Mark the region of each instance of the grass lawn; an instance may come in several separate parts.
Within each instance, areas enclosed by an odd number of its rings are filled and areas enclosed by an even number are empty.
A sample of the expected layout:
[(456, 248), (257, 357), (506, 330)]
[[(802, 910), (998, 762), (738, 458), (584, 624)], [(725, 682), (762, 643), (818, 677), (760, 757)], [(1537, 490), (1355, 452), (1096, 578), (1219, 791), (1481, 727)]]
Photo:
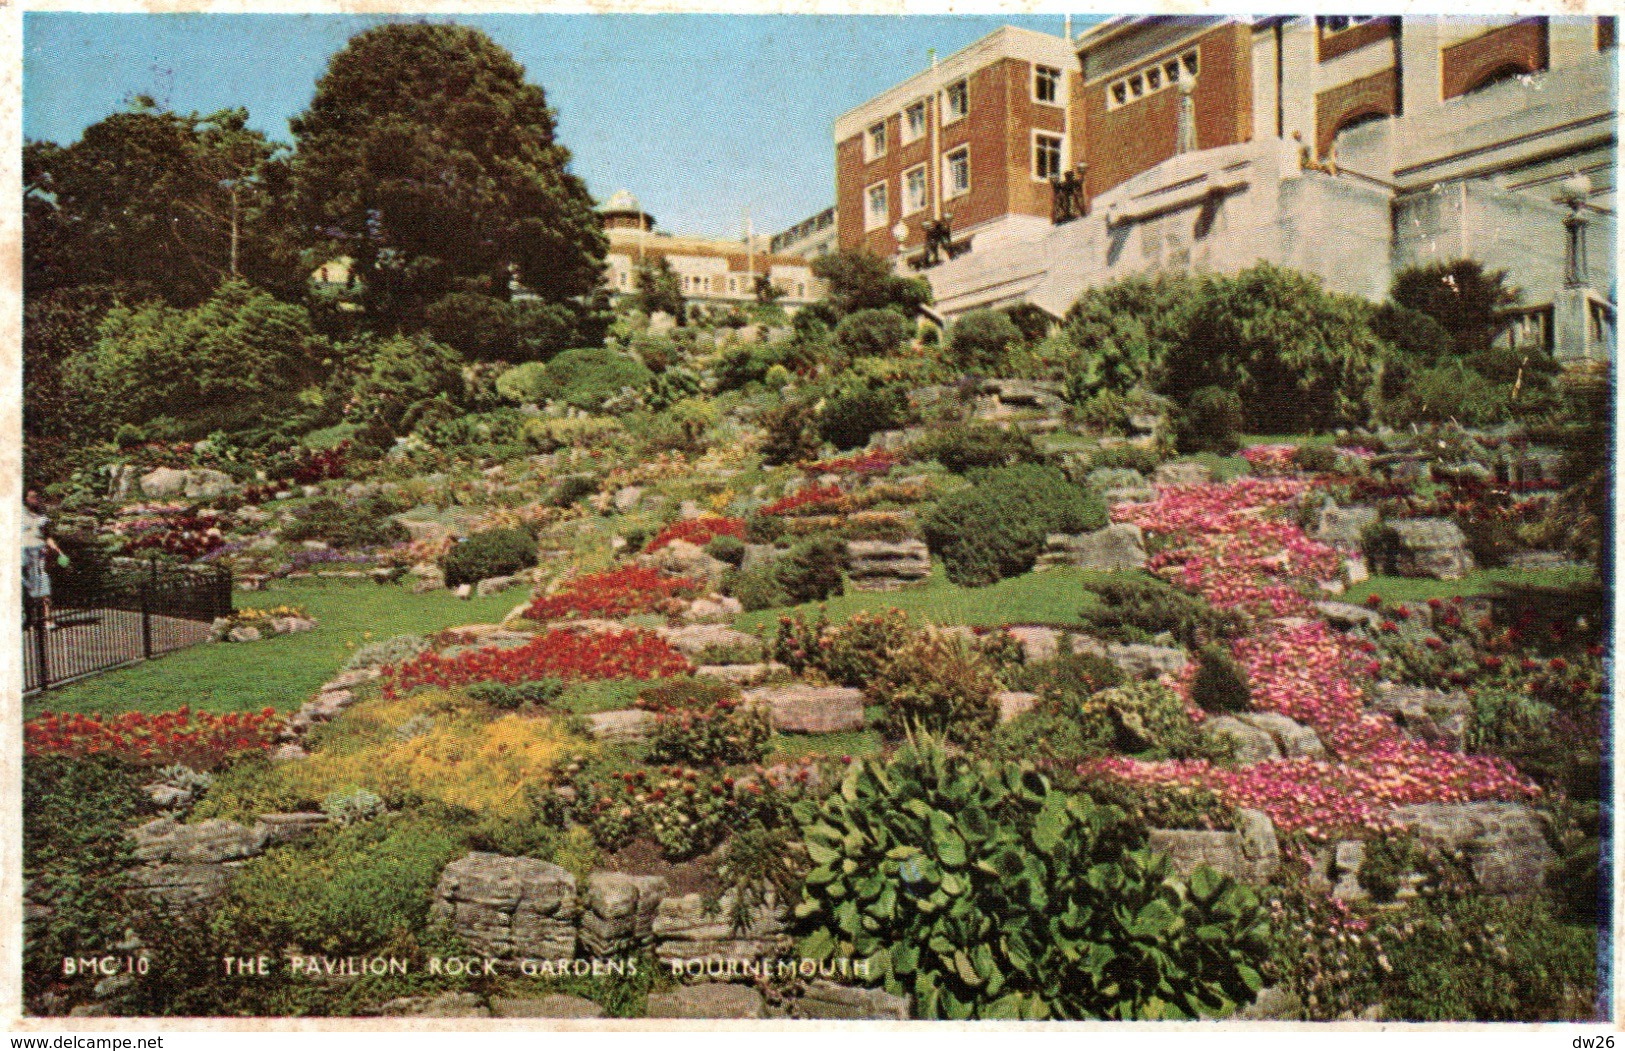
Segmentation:
[(114, 713), (129, 711), (161, 712), (187, 704), (196, 709), (220, 712), (257, 710), (269, 706), (283, 712), (297, 708), (334, 674), (355, 647), (404, 633), (428, 634), (458, 624), (498, 621), (526, 595), (520, 588), (482, 599), (458, 600), (445, 590), (413, 596), (405, 587), (362, 581), (300, 580), (274, 583), (259, 592), (237, 594), (236, 605), (263, 608), (285, 603), (304, 607), (319, 624), (313, 631), (242, 644), (206, 643), (153, 660), (97, 676), (30, 698), (24, 709), (29, 718), (45, 710)]
[(1376, 594), (1387, 602), (1416, 602), (1434, 598), (1446, 598), (1493, 593), (1501, 584), (1543, 587), (1567, 587), (1589, 582), (1594, 576), (1589, 568), (1525, 570), (1497, 569), (1476, 570), (1460, 580), (1452, 581), (1379, 575), (1350, 587), (1346, 596), (1349, 601), (1361, 602), (1370, 594)]
[(771, 750), (763, 761), (764, 765), (788, 762), (812, 755), (866, 757), (880, 754), (883, 740), (878, 729), (826, 734), (774, 734), (771, 740)]
[[(913, 622), (994, 627), (1015, 622), (1080, 626), (1079, 609), (1096, 600), (1088, 587), (1117, 575), (1073, 569), (1056, 569), (1003, 580), (984, 588), (964, 588), (948, 582), (940, 565), (934, 565), (932, 575), (924, 587), (888, 592), (850, 592), (825, 603), (830, 621), (842, 622), (858, 611), (877, 611), (891, 606), (904, 611)], [(773, 609), (744, 614), (735, 621), (738, 628), (747, 631), (771, 629), (784, 609)], [(816, 615), (817, 603), (794, 607), (810, 617)]]

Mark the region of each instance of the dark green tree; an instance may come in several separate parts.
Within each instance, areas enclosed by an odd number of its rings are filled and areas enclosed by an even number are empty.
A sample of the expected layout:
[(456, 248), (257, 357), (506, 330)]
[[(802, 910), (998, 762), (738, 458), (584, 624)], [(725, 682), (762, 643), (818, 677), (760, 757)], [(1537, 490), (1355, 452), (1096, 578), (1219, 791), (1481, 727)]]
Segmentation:
[(1478, 261), (1463, 259), (1403, 269), (1396, 275), (1390, 293), (1395, 304), (1433, 318), (1450, 337), (1459, 353), (1469, 355), (1488, 349), (1507, 324), (1504, 310), (1518, 302), (1520, 292), (1507, 284), (1506, 271), (1486, 271)]
[(458, 25), (388, 24), (357, 34), (331, 60), (308, 109), (290, 123), (298, 146), (293, 179), (301, 214), (332, 256), (350, 256), (361, 281), (366, 310), (383, 319), (415, 327), (426, 305), (453, 291), (474, 291), (506, 300), (513, 278), (547, 303), (588, 296), (599, 283), (607, 244), (583, 182), (568, 170), (570, 154), (555, 138), (555, 120), (541, 87), (525, 82), (523, 67), (480, 31)]
[(931, 303), (930, 285), (922, 278), (906, 278), (896, 274), (888, 263), (875, 254), (862, 250), (837, 252), (818, 257), (812, 264), (813, 274), (826, 283), (828, 302), (838, 317), (868, 309), (892, 309), (912, 318), (921, 306)]
[(638, 265), (636, 269), (636, 301), (639, 309), (651, 316), (658, 312), (664, 312), (681, 324), (686, 320), (685, 302), (679, 276), (673, 270), (667, 258), (662, 255)]

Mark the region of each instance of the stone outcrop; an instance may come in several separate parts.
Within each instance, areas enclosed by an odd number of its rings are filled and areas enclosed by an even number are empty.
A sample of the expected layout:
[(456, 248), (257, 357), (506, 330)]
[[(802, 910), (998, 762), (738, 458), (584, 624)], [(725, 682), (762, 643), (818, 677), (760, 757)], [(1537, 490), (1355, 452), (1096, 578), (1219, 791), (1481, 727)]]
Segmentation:
[(187, 825), (165, 816), (135, 828), (131, 834), (135, 847), (135, 857), (142, 862), (161, 864), (193, 864), (212, 865), (249, 858), (264, 852), (269, 840), (270, 831), (257, 827), (252, 829), (228, 820), (214, 819)]
[(1384, 620), (1381, 614), (1366, 606), (1334, 601), (1321, 601), (1314, 605), (1331, 626), (1343, 629), (1365, 628), (1376, 630)]
[(1399, 576), (1430, 577), (1443, 580), (1460, 579), (1474, 568), (1473, 557), (1467, 548), (1465, 536), (1456, 524), (1447, 519), (1403, 519), (1390, 524), (1395, 538), (1394, 569)]
[(1539, 816), (1528, 806), (1517, 803), (1484, 801), (1458, 804), (1430, 803), (1396, 808), (1391, 816), (1418, 836), (1452, 851), (1463, 850), (1481, 891), (1514, 896), (1531, 893), (1543, 887), (1554, 854), (1545, 837)]
[(695, 658), (711, 647), (746, 647), (759, 652), (763, 644), (757, 636), (721, 625), (697, 624), (678, 627), (659, 627), (654, 630), (668, 644), (686, 657)]
[(744, 697), (748, 703), (764, 704), (770, 708), (773, 727), (781, 732), (814, 733), (827, 733), (861, 729), (864, 725), (864, 704), (862, 690), (844, 687), (825, 687), (798, 683), (784, 686), (759, 688), (745, 692)]
[(891, 995), (884, 990), (843, 986), (821, 978), (812, 982), (803, 996), (796, 1001), (793, 1010), (794, 1017), (824, 1020), (892, 1020), (905, 1021), (909, 1019), (911, 1002), (909, 997)]
[(1106, 656), (1123, 671), (1126, 676), (1136, 679), (1153, 679), (1166, 674), (1176, 675), (1183, 670), (1190, 659), (1183, 648), (1141, 644), (1108, 643), (1105, 648)]
[(1466, 694), (1458, 691), (1445, 692), (1384, 681), (1377, 683), (1370, 699), (1372, 708), (1390, 716), (1402, 731), (1416, 739), (1458, 752), (1464, 750), (1466, 734), (1473, 717), (1473, 704)]
[(1039, 557), (1035, 571), (1066, 566), (1103, 572), (1119, 572), (1142, 569), (1147, 559), (1142, 532), (1139, 526), (1126, 523), (1116, 523), (1090, 533), (1080, 534), (1048, 534), (1045, 550)]
[(646, 738), (655, 721), (652, 712), (636, 709), (621, 709), (590, 714), (587, 718), (590, 733), (597, 740), (615, 743), (637, 741)]
[(149, 895), (171, 908), (187, 910), (203, 907), (217, 900), (224, 895), (235, 866), (220, 864), (158, 864), (136, 867), (126, 873), (132, 887)]
[(1165, 463), (1157, 467), (1152, 476), (1152, 482), (1159, 486), (1186, 486), (1206, 484), (1212, 480), (1211, 470), (1203, 464), (1191, 461)]
[(1281, 714), (1266, 712), (1242, 712), (1211, 717), (1203, 723), (1204, 733), (1229, 741), (1233, 745), (1235, 759), (1241, 766), (1283, 758), (1326, 758), (1326, 750), (1314, 731)]
[(848, 563), (847, 573), (853, 587), (861, 591), (889, 591), (924, 582), (929, 576), (931, 567), (929, 551), (923, 541), (915, 539), (896, 542), (873, 540), (849, 541), (847, 545)]
[(498, 594), (515, 586), (521, 582), (519, 575), (506, 575), (482, 579), (475, 586), (475, 595), (482, 598)]
[(1380, 522), (1380, 514), (1376, 508), (1368, 505), (1354, 505), (1344, 508), (1340, 507), (1333, 501), (1328, 501), (1318, 513), (1311, 535), (1320, 542), (1347, 550), (1359, 550), (1362, 546), (1362, 540), (1365, 529)]
[(140, 487), (143, 495), (150, 499), (164, 499), (179, 497), (195, 500), (211, 500), (235, 492), (238, 488), (236, 482), (224, 472), (208, 469), (179, 470), (174, 468), (160, 467), (140, 477)]
[(1038, 699), (1038, 695), (1030, 692), (1014, 691), (1001, 691), (993, 694), (993, 700), (999, 710), (999, 719), (1001, 723), (1008, 722), (1033, 709)]
[(284, 735), (300, 736), (314, 726), (329, 721), (337, 716), (354, 702), (355, 698), (350, 690), (325, 691), (304, 704), (285, 724)]
[(736, 598), (713, 593), (693, 600), (683, 612), (683, 619), (693, 624), (727, 624), (744, 611), (742, 605)]
[(1203, 732), (1211, 737), (1230, 743), (1236, 763), (1244, 766), (1281, 758), (1279, 748), (1270, 734), (1231, 715), (1222, 715), (1207, 719), (1202, 724)]
[(595, 872), (588, 876), (579, 925), (580, 946), (585, 954), (602, 958), (633, 955), (653, 943), (653, 924), (660, 902), (666, 893), (667, 882), (660, 876), (636, 876), (615, 872)]
[(694, 673), (698, 676), (709, 677), (744, 687), (754, 686), (766, 680), (774, 668), (783, 666), (769, 663), (750, 663), (746, 664), (710, 664), (697, 666)]
[(674, 540), (652, 553), (638, 555), (636, 560), (639, 565), (660, 570), (678, 576), (694, 578), (706, 581), (714, 586), (728, 567), (725, 563), (707, 554), (701, 546), (680, 539)]
[(659, 904), (652, 928), (656, 944), (656, 954), (662, 962), (714, 959), (722, 960), (747, 959), (774, 955), (788, 948), (791, 940), (785, 929), (783, 910), (770, 905), (754, 909), (741, 929), (733, 924), (734, 891), (722, 893), (714, 911), (707, 911), (702, 895), (695, 893), (665, 898)]
[(256, 830), (265, 829), (267, 846), (274, 846), (297, 839), (328, 824), (330, 819), (325, 813), (317, 812), (262, 813), (256, 820)]
[(1263, 883), (1274, 873), (1280, 862), (1280, 851), (1273, 825), (1268, 816), (1257, 810), (1243, 809), (1237, 812), (1241, 827), (1240, 831), (1178, 830), (1154, 829), (1150, 831), (1147, 844), (1150, 849), (1167, 855), (1176, 871), (1186, 876), (1203, 864), (1243, 882)]
[(438, 884), (433, 909), (434, 918), (447, 922), (473, 951), (511, 962), (526, 958), (555, 959), (574, 957), (577, 939), (576, 922), (579, 910), (574, 876), (559, 866), (534, 859), (473, 852), (445, 866)]
[(710, 982), (681, 987), (669, 992), (648, 994), (646, 1017), (665, 1019), (760, 1019), (766, 1017), (766, 1003), (761, 993), (749, 986), (715, 982)]

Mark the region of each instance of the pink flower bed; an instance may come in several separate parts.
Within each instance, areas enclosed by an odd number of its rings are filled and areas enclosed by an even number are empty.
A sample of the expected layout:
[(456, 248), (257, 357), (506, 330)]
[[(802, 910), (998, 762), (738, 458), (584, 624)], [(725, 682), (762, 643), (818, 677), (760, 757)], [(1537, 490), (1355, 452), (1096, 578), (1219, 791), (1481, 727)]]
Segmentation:
[[(1260, 621), (1254, 633), (1233, 643), (1233, 653), (1250, 679), (1255, 709), (1279, 713), (1314, 729), (1331, 754), (1328, 760), (1297, 759), (1269, 761), (1238, 769), (1215, 768), (1204, 761), (1148, 763), (1115, 756), (1090, 764), (1090, 770), (1151, 783), (1189, 784), (1213, 789), (1233, 805), (1261, 809), (1283, 830), (1322, 840), (1353, 829), (1383, 830), (1391, 826), (1390, 810), (1407, 804), (1530, 797), (1539, 790), (1503, 759), (1447, 752), (1405, 737), (1387, 716), (1365, 710), (1362, 687), (1378, 669), (1371, 655), (1315, 618), (1306, 589), (1336, 575), (1340, 556), (1332, 549), (1310, 539), (1278, 509), (1290, 509), (1308, 488), (1303, 480), (1254, 478), (1229, 483), (1166, 489), (1153, 501), (1114, 507), (1113, 518), (1135, 524), (1165, 541), (1147, 567), (1173, 583), (1202, 595), (1217, 607), (1242, 609)], [(1312, 618), (1296, 626), (1271, 623), (1267, 618)]]

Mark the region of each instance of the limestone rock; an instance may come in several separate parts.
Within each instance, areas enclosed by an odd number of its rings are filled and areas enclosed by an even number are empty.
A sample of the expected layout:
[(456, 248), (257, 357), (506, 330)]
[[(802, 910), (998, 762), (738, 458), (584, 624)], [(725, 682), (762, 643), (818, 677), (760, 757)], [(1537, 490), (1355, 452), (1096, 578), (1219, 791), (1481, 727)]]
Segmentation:
[(162, 809), (180, 808), (189, 806), (193, 800), (193, 793), (175, 786), (163, 783), (154, 783), (142, 786), (142, 790), (156, 806)]
[(327, 814), (319, 812), (264, 813), (256, 820), (256, 829), (263, 828), (266, 833), (268, 846), (273, 846), (293, 840), (324, 826), (330, 821)]
[(473, 951), (508, 960), (520, 958), (557, 959), (573, 957), (576, 946), (576, 921), (579, 908), (574, 877), (560, 866), (534, 859), (473, 852), (447, 865), (439, 879), (433, 911), (437, 919), (447, 922)]
[(588, 878), (579, 928), (582, 951), (594, 957), (630, 956), (652, 943), (654, 919), (659, 905), (666, 892), (667, 882), (660, 876), (637, 876), (614, 872), (594, 872)]
[(727, 624), (743, 612), (742, 604), (734, 597), (714, 594), (694, 599), (683, 613), (684, 620), (692, 623), (705, 624)]
[(1316, 608), (1333, 627), (1348, 629), (1365, 627), (1376, 630), (1384, 618), (1377, 612), (1366, 606), (1334, 601), (1321, 601), (1315, 603)]
[(1156, 498), (1156, 491), (1150, 486), (1135, 486), (1123, 487), (1119, 486), (1108, 489), (1102, 491), (1102, 497), (1109, 508), (1120, 504), (1149, 502)]
[(262, 638), (262, 634), (259, 628), (251, 625), (240, 625), (231, 629), (226, 636), (226, 640), (233, 643), (244, 643), (258, 641)]
[(922, 540), (912, 539), (896, 542), (874, 540), (852, 541), (847, 542), (848, 575), (855, 589), (866, 591), (893, 590), (924, 581), (929, 577), (931, 566), (928, 548)]
[(1008, 722), (1033, 709), (1039, 696), (1032, 692), (1010, 691), (999, 691), (992, 696), (999, 709), (999, 719), (1001, 723)]
[(647, 999), (646, 1017), (672, 1019), (760, 1019), (766, 1016), (765, 1000), (760, 992), (749, 986), (715, 982), (709, 982), (683, 987), (664, 993), (650, 993)]
[(464, 583), (452, 590), (455, 597), (462, 600), (467, 600), (473, 598), (473, 585), (468, 583)]
[(1116, 523), (1087, 534), (1050, 534), (1046, 539), (1046, 548), (1034, 568), (1041, 569), (1068, 566), (1103, 572), (1121, 572), (1143, 568), (1147, 558), (1140, 526), (1127, 523)]
[(794, 1013), (799, 1018), (827, 1020), (894, 1020), (905, 1021), (909, 1019), (911, 1002), (908, 996), (895, 996), (877, 988), (873, 989), (839, 985), (824, 979), (812, 981), (804, 996), (795, 1004)]
[(437, 565), (430, 563), (420, 563), (410, 568), (410, 574), (414, 579), (411, 590), (415, 594), (444, 589), (446, 585), (445, 572)]
[(1127, 677), (1139, 679), (1153, 679), (1165, 674), (1176, 675), (1188, 664), (1188, 655), (1182, 648), (1140, 644), (1107, 643), (1106, 655)]
[(1042, 626), (1022, 625), (1014, 625), (1004, 630), (1021, 645), (1024, 659), (1027, 663), (1035, 663), (1053, 659), (1060, 653), (1065, 636), (1057, 629)]
[(1464, 851), (1480, 889), (1487, 893), (1522, 895), (1541, 889), (1554, 854), (1543, 833), (1541, 820), (1533, 809), (1521, 803), (1481, 801), (1455, 804), (1431, 803), (1396, 808), (1391, 816), (1420, 837), (1436, 842), (1447, 849)]
[(477, 597), (486, 597), (500, 593), (516, 585), (520, 578), (516, 575), (504, 575), (480, 580), (475, 587), (475, 593)]
[(752, 663), (748, 664), (713, 664), (696, 666), (695, 675), (717, 679), (743, 687), (754, 686), (766, 680), (770, 674), (774, 666), (767, 663)]
[(864, 726), (864, 704), (862, 690), (844, 687), (824, 687), (798, 683), (785, 686), (760, 688), (748, 691), (744, 695), (747, 702), (765, 704), (770, 708), (773, 727), (781, 732), (814, 733), (829, 733), (860, 729)]
[(1168, 856), (1175, 870), (1188, 877), (1198, 866), (1205, 865), (1243, 882), (1264, 883), (1279, 865), (1279, 849), (1272, 822), (1261, 811), (1243, 810), (1238, 812), (1243, 824), (1243, 831), (1223, 831), (1154, 829), (1149, 831), (1147, 847)]
[(674, 540), (652, 553), (637, 555), (637, 561), (639, 565), (660, 570), (678, 576), (695, 578), (714, 583), (720, 579), (728, 565), (706, 553), (703, 548), (688, 541)]
[(140, 477), (140, 487), (143, 495), (150, 499), (165, 499), (181, 496), (196, 500), (212, 500), (236, 491), (237, 485), (230, 476), (220, 471), (209, 469), (180, 470), (172, 468), (160, 467)]
[(1411, 737), (1457, 752), (1464, 750), (1466, 734), (1472, 720), (1474, 708), (1472, 702), (1465, 693), (1458, 691), (1445, 692), (1384, 681), (1376, 684), (1371, 701), (1372, 708), (1390, 716), (1401, 730)]
[(1380, 522), (1380, 514), (1376, 508), (1368, 505), (1355, 505), (1342, 509), (1334, 501), (1329, 501), (1320, 509), (1311, 536), (1320, 542), (1347, 550), (1359, 550), (1362, 546), (1362, 539), (1365, 529)]
[(400, 997), (386, 1002), (379, 1009), (381, 1015), (392, 1016), (460, 1018), (467, 1017), (487, 1017), (490, 1013), (475, 993), (461, 992), (448, 992), (430, 996)]
[(238, 823), (222, 819), (213, 819), (185, 826), (172, 818), (164, 817), (138, 827), (130, 834), (135, 843), (135, 857), (144, 862), (178, 864), (214, 864), (256, 856), (264, 851), (270, 834), (266, 830), (246, 828)]
[(1205, 734), (1232, 742), (1234, 758), (1239, 765), (1247, 765), (1279, 759), (1281, 755), (1273, 737), (1265, 731), (1230, 715), (1223, 715), (1206, 719), (1202, 725)]
[(618, 512), (625, 513), (632, 511), (642, 499), (643, 489), (637, 486), (625, 486), (616, 491), (613, 497), (613, 506)]
[(1286, 758), (1325, 758), (1327, 753), (1322, 743), (1314, 731), (1279, 713), (1265, 712), (1249, 712), (1237, 715), (1237, 719), (1270, 735), (1282, 755)]
[(656, 954), (662, 962), (714, 959), (748, 959), (774, 955), (789, 946), (791, 938), (785, 933), (784, 911), (770, 903), (751, 912), (743, 929), (736, 929), (732, 921), (734, 891), (722, 893), (714, 911), (707, 911), (700, 893), (668, 897), (660, 901), (651, 931), (657, 942)]
[(1365, 844), (1357, 839), (1337, 842), (1333, 857), (1333, 865), (1338, 879), (1331, 891), (1331, 897), (1347, 901), (1359, 900), (1370, 896), (1361, 885), (1358, 878), (1364, 860)]
[(1190, 461), (1163, 463), (1153, 472), (1152, 481), (1157, 486), (1188, 486), (1205, 484), (1211, 481), (1211, 470), (1202, 464)]
[(1473, 557), (1467, 548), (1465, 536), (1456, 524), (1447, 519), (1402, 519), (1390, 525), (1396, 538), (1395, 571), (1400, 576), (1429, 577), (1444, 580), (1459, 579), (1474, 568)]
[(669, 645), (685, 656), (693, 659), (711, 647), (748, 647), (758, 651), (761, 647), (761, 641), (757, 636), (721, 625), (688, 625), (681, 627), (659, 627), (653, 630)]
[(536, 997), (495, 997), (489, 1002), (490, 1017), (503, 1018), (594, 1019), (605, 1017), (605, 1011), (599, 1004), (579, 996), (555, 993)]
[(133, 888), (147, 894), (168, 906), (185, 910), (206, 906), (224, 895), (233, 871), (231, 865), (184, 863), (139, 866), (128, 871), (127, 875)]
[(319, 692), (325, 693), (343, 690), (348, 690), (381, 677), (382, 673), (381, 668), (373, 666), (344, 672), (321, 686)]
[(638, 709), (624, 709), (590, 714), (587, 718), (591, 734), (595, 739), (612, 743), (636, 741), (646, 738), (654, 722), (654, 714)]

